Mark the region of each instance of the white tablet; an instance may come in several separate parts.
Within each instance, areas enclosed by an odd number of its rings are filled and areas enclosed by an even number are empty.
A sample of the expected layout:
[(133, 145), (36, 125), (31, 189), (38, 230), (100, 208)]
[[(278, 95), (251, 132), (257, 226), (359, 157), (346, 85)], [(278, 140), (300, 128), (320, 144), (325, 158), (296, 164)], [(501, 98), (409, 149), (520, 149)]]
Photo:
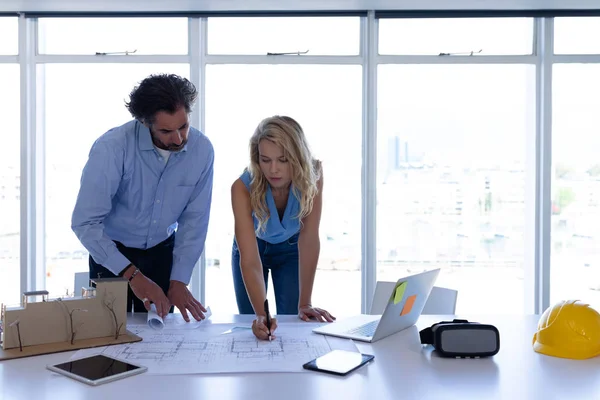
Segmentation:
[(103, 355), (96, 355), (69, 361), (64, 363), (53, 365), (47, 365), (47, 369), (59, 373), (87, 384), (94, 386), (142, 373), (147, 371), (147, 367), (136, 365)]

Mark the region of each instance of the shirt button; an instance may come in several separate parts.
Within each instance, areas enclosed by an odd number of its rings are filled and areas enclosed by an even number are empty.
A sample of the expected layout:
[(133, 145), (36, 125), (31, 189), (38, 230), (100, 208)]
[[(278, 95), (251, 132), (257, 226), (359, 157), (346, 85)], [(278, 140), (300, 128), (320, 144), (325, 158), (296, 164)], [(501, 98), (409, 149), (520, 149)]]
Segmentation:
[(160, 200), (156, 200), (156, 203), (160, 203)]
[(155, 220), (153, 220), (154, 225), (157, 221)]
[(150, 242), (152, 239), (152, 237), (150, 237), (149, 240)]

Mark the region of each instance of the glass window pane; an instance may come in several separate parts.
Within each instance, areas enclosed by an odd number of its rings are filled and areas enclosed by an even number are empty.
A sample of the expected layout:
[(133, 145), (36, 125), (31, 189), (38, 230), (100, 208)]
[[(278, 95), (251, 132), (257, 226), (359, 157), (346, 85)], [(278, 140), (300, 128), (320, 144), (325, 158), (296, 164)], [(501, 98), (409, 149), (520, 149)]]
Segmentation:
[[(178, 74), (189, 78), (189, 65), (185, 64), (48, 64), (38, 67), (45, 70), (44, 104), (45, 108), (46, 156), (46, 287), (53, 295), (64, 295), (66, 291), (73, 292), (74, 273), (88, 271), (88, 253), (70, 228), (71, 216), (78, 192), (81, 174), (93, 142), (109, 129), (122, 124), (132, 119), (124, 104), (134, 86), (150, 74), (165, 72)], [(85, 81), (85, 92), (80, 86)], [(94, 93), (90, 97), (84, 93)]]
[(360, 17), (277, 17), (255, 18), (218, 18), (208, 18), (208, 54), (230, 54), (263, 55), (268, 53), (289, 52), (301, 52), (308, 51), (307, 55), (359, 55), (360, 35)]
[(0, 17), (0, 55), (18, 55), (18, 17)]
[(378, 91), (377, 240), (377, 280), (394, 281), (403, 276), (439, 267), (442, 271), (435, 285), (459, 290), (456, 313), (521, 313), (524, 309), (524, 271), (525, 175), (526, 137), (535, 133), (534, 67), (527, 65), (385, 65), (379, 67)]
[(97, 52), (106, 53), (132, 51), (136, 50), (135, 55), (162, 54), (188, 54), (188, 18), (40, 18), (39, 23), (39, 54), (82, 54), (93, 55)]
[(4, 116), (3, 121), (5, 136), (10, 138), (10, 151), (6, 150), (0, 160), (0, 303), (15, 305), (20, 303), (20, 136), (20, 95), (19, 64), (0, 64), (0, 84), (3, 94), (0, 98), (0, 107)]
[(533, 48), (533, 18), (478, 18), (406, 19), (389, 19), (385, 18), (379, 20), (379, 54), (430, 55), (445, 53), (469, 55), (471, 51), (483, 55), (515, 55), (532, 54)]
[(555, 31), (554, 38), (554, 52), (557, 54), (600, 54), (600, 43), (597, 39), (600, 35), (600, 17), (561, 17), (554, 19), (554, 27)]
[[(267, 116), (286, 114), (294, 118), (302, 125), (313, 152), (324, 164), (324, 196), (320, 231), (321, 249), (312, 298), (313, 304), (328, 309), (334, 316), (360, 313), (361, 173), (361, 97), (361, 66), (304, 65), (208, 65), (206, 76), (206, 131), (220, 157), (215, 158), (215, 173), (212, 210), (206, 248), (207, 270), (206, 300), (214, 312), (237, 313), (231, 270), (231, 258), (234, 233), (234, 224), (231, 206), (231, 186), (249, 162), (248, 143), (258, 123)], [(273, 285), (269, 282), (268, 297), (274, 306)]]
[(600, 211), (600, 159), (597, 152), (600, 147), (600, 136), (598, 132), (600, 121), (598, 92), (600, 91), (600, 65), (588, 64), (556, 64), (553, 71), (552, 172), (551, 285), (550, 292), (551, 304), (560, 300), (580, 300), (589, 304), (596, 309), (600, 309)]

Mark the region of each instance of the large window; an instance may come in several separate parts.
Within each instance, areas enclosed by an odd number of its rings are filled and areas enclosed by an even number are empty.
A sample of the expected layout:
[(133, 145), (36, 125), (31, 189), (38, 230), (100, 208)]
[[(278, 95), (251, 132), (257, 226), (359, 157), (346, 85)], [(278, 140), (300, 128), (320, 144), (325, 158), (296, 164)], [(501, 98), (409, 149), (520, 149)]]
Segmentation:
[(18, 54), (18, 18), (14, 17), (0, 17), (0, 55), (14, 55)]
[(41, 18), (39, 22), (39, 53), (44, 54), (71, 54), (94, 55), (98, 53), (121, 54), (128, 52), (132, 55), (163, 54), (188, 54), (188, 18)]
[[(131, 119), (124, 104), (133, 86), (151, 73), (168, 72), (201, 77), (199, 104), (205, 131), (216, 146), (214, 196), (206, 249), (205, 303), (216, 312), (237, 312), (230, 267), (233, 233), (230, 188), (248, 162), (248, 141), (260, 119), (276, 114), (288, 114), (303, 124), (312, 148), (325, 167), (325, 190), (321, 229), (321, 252), (312, 301), (339, 316), (360, 312), (361, 296), (361, 174), (371, 167), (362, 157), (364, 109), (377, 109), (376, 196), (376, 265), (364, 264), (377, 270), (377, 280), (395, 280), (402, 276), (437, 267), (443, 270), (436, 285), (459, 290), (457, 313), (521, 313), (524, 309), (524, 285), (536, 286), (529, 273), (540, 265), (523, 265), (538, 248), (525, 248), (525, 243), (546, 244), (523, 237), (535, 220), (530, 203), (535, 171), (532, 156), (547, 157), (534, 147), (536, 120), (551, 120), (552, 150), (552, 187), (551, 200), (551, 271), (549, 299), (579, 298), (600, 307), (600, 230), (593, 225), (600, 213), (600, 162), (594, 158), (600, 85), (598, 17), (553, 18), (551, 39), (535, 38), (534, 18), (380, 18), (375, 39), (360, 17), (211, 17), (206, 21), (172, 15), (164, 17), (36, 18), (26, 23), (32, 29), (18, 30), (23, 17), (0, 17), (0, 108), (4, 113), (3, 126), (13, 144), (0, 163), (0, 302), (18, 303), (21, 275), (27, 271), (20, 268), (21, 234), (21, 229), (20, 104), (36, 104), (36, 143), (45, 147), (43, 176), (31, 176), (31, 182), (45, 182), (44, 199), (26, 199), (44, 211), (45, 225), (37, 228), (45, 237), (47, 287), (54, 296), (73, 291), (73, 272), (88, 271), (88, 254), (71, 231), (71, 217), (82, 169), (94, 140), (111, 128)], [(364, 64), (377, 69), (377, 99), (363, 98), (361, 53), (373, 38), (376, 43), (376, 65)], [(17, 61), (36, 64), (36, 99), (18, 98), (29, 93)], [(536, 109), (536, 88), (552, 88), (552, 116)], [(545, 73), (535, 79), (535, 68), (548, 60), (553, 63), (552, 83)], [(35, 56), (33, 60), (18, 58), (19, 43)], [(536, 55), (534, 44), (544, 50)], [(273, 300), (272, 283), (268, 295)]]
[[(350, 314), (360, 312), (360, 294), (361, 136), (361, 66), (310, 65), (208, 65), (206, 76), (206, 132), (214, 144), (216, 153), (213, 206), (206, 248), (208, 265), (206, 275), (206, 303), (218, 312), (237, 313), (231, 273), (231, 252), (234, 235), (234, 227), (230, 195), (231, 186), (249, 162), (248, 142), (261, 119), (275, 114), (292, 116), (302, 125), (315, 155), (323, 161), (325, 182), (321, 231), (321, 252), (313, 293), (313, 304), (326, 308), (335, 315)], [(273, 286), (269, 283), (269, 298), (273, 299)]]
[(0, 110), (2, 110), (5, 141), (6, 146), (3, 157), (0, 157), (0, 303), (18, 304), (20, 297), (20, 165), (21, 141), (19, 111), (20, 100), (19, 65), (0, 64), (0, 86), (2, 93), (0, 100)]
[(92, 143), (109, 129), (123, 124), (132, 118), (124, 106), (130, 92), (137, 83), (152, 73), (169, 72), (189, 77), (189, 66), (182, 64), (169, 65), (135, 64), (49, 64), (39, 67), (39, 74), (44, 77), (44, 90), (45, 119), (42, 123), (46, 136), (46, 264), (47, 277), (46, 287), (52, 294), (61, 295), (73, 291), (73, 273), (88, 270), (88, 253), (71, 230), (71, 216), (79, 188), (79, 181)]
[(596, 308), (600, 307), (600, 223), (600, 158), (597, 153), (600, 146), (600, 113), (600, 101), (598, 97), (600, 90), (600, 65), (588, 64), (556, 64), (553, 70), (552, 191), (551, 272), (551, 286), (550, 290), (551, 302), (569, 299), (586, 301)]
[(377, 250), (377, 279), (393, 281), (405, 275), (439, 267), (442, 271), (435, 285), (458, 290), (457, 313), (521, 313), (524, 305), (523, 270), (524, 266), (525, 182), (526, 135), (534, 135), (534, 67), (526, 65), (384, 65), (379, 67), (378, 81)]
[(263, 55), (270, 53), (304, 53), (308, 55), (355, 55), (359, 54), (360, 36), (360, 19), (356, 17), (339, 18), (319, 17), (314, 18), (298, 17), (292, 17), (278, 18), (269, 17), (265, 18), (208, 18), (208, 54), (230, 54)]

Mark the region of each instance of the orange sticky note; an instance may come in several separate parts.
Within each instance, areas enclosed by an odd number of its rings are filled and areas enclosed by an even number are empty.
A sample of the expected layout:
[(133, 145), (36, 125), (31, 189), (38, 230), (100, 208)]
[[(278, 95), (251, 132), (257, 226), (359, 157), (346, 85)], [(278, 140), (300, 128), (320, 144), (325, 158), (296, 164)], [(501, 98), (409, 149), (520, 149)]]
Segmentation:
[(402, 310), (400, 315), (402, 316), (407, 314), (411, 311), (413, 306), (416, 299), (416, 295), (412, 295), (407, 298), (404, 306)]

